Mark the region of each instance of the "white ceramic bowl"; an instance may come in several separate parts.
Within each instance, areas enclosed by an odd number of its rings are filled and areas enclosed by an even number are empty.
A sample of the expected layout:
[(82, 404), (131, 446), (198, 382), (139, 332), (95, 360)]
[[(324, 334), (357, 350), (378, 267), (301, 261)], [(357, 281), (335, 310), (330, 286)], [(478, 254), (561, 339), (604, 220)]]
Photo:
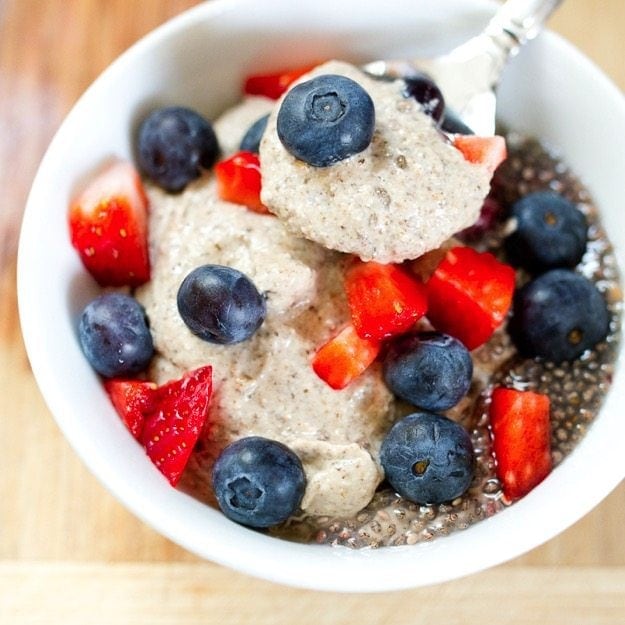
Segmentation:
[[(239, 98), (242, 77), (250, 73), (334, 57), (358, 60), (416, 55), (444, 50), (480, 30), (495, 6), (482, 0), (317, 0), (303, 3), (290, 0), (215, 0), (196, 7), (153, 32), (120, 57), (86, 92), (63, 123), (41, 164), (26, 209), (19, 252), (19, 302), (24, 338), (38, 384), (61, 429), (92, 472), (135, 514), (163, 534), (198, 555), (247, 573), (285, 584), (323, 590), (378, 591), (414, 587), (456, 578), (508, 560), (546, 541), (584, 515), (625, 477), (624, 457), (625, 423), (618, 405), (625, 393), (621, 363), (600, 416), (577, 449), (541, 485), (512, 507), (468, 529), (427, 544), (360, 551), (325, 546), (295, 544), (268, 537), (231, 523), (221, 513), (170, 487), (128, 433), (111, 406), (98, 379), (84, 359), (76, 338), (76, 320), (81, 308), (97, 291), (69, 243), (66, 222), (67, 203), (84, 177), (109, 156), (131, 157), (131, 131), (142, 112), (156, 104), (184, 103), (212, 117)], [(625, 228), (621, 182), (625, 166), (625, 104), (620, 93), (587, 59), (558, 37), (547, 33), (528, 46), (508, 67), (501, 89), (501, 118), (512, 127), (539, 137), (560, 148), (566, 161), (582, 176), (601, 208), (624, 274)]]

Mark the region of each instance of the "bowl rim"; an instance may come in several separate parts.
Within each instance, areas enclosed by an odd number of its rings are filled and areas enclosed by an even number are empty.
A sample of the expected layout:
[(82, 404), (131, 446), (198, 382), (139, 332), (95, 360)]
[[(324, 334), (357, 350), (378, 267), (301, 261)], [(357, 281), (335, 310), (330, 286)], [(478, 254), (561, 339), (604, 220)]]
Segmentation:
[[(120, 72), (137, 55), (143, 54), (162, 39), (179, 35), (199, 20), (217, 18), (221, 12), (246, 4), (247, 0), (213, 0), (185, 11), (144, 36), (121, 55), (94, 81), (72, 108), (55, 135), (39, 166), (26, 206), (19, 244), (17, 274), (19, 313), (25, 345), (37, 383), (51, 412), (65, 436), (84, 463), (107, 489), (142, 521), (190, 552), (241, 572), (281, 584), (316, 590), (350, 592), (378, 592), (406, 589), (448, 581), (503, 563), (544, 543), (574, 523), (594, 507), (618, 485), (625, 475), (625, 460), (617, 458), (603, 458), (600, 467), (592, 465), (591, 472), (602, 480), (601, 490), (579, 494), (574, 483), (565, 477), (572, 471), (588, 468), (591, 444), (596, 447), (595, 439), (608, 440), (608, 434), (592, 427), (572, 455), (561, 464), (569, 468), (565, 474), (556, 470), (549, 478), (549, 488), (542, 484), (513, 506), (462, 531), (433, 542), (375, 550), (293, 543), (270, 537), (222, 520), (222, 515), (178, 490), (166, 498), (136, 489), (111, 467), (109, 459), (98, 453), (81, 433), (67, 429), (63, 414), (72, 406), (56, 383), (54, 365), (39, 348), (43, 331), (38, 313), (26, 304), (32, 297), (32, 272), (36, 271), (34, 227), (45, 172), (61, 146), (65, 131), (90, 93), (114, 72)], [(561, 37), (548, 31), (540, 35), (549, 45), (574, 58), (581, 68), (596, 75), (596, 79), (625, 116), (625, 99), (599, 68)], [(511, 514), (513, 526), (526, 528), (505, 552), (492, 549), (491, 535), (510, 523)], [(533, 512), (538, 505), (548, 511), (556, 511), (549, 495), (555, 484), (564, 497), (576, 503), (538, 520)], [(426, 579), (421, 575), (418, 580), (406, 574), (426, 553), (434, 553), (438, 562), (429, 568)], [(616, 392), (607, 395), (602, 411), (618, 412)], [(363, 564), (371, 559), (379, 575), (367, 577), (362, 574)], [(489, 0), (466, 0), (468, 6), (495, 7)], [(623, 378), (624, 349), (620, 349), (617, 365), (619, 381)], [(217, 536), (203, 536), (204, 529), (217, 523), (219, 531)], [(189, 518), (182, 519), (177, 507), (168, 505), (175, 498)], [(445, 562), (453, 555), (455, 569), (451, 575)], [(194, 523), (194, 532), (189, 532), (189, 519)]]

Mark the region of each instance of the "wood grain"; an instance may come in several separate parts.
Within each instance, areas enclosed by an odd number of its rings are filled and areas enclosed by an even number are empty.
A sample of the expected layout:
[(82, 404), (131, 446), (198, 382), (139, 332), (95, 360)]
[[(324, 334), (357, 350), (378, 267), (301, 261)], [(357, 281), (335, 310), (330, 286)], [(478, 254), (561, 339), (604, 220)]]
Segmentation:
[[(358, 619), (367, 623), (421, 623), (440, 617), (440, 605), (445, 605), (446, 623), (474, 623), (500, 605), (501, 592), (505, 593), (505, 610), (489, 620), (500, 623), (625, 623), (625, 542), (622, 537), (622, 523), (625, 516), (625, 483), (594, 511), (556, 539), (513, 562), (492, 571), (430, 589), (370, 597), (324, 595), (322, 613), (318, 595), (263, 583), (199, 560), (162, 537), (133, 517), (87, 472), (58, 431), (35, 385), (20, 335), (15, 287), (15, 261), (20, 221), (29, 186), (45, 148), (62, 119), (88, 84), (121, 52), (149, 30), (197, 2), (177, 0), (0, 0), (0, 241), (0, 417), (3, 445), (0, 479), (0, 623), (19, 625), (27, 623), (133, 623), (212, 623), (226, 615), (234, 622), (281, 623), (347, 623)], [(586, 52), (623, 90), (625, 86), (625, 2), (621, 0), (567, 0), (550, 25)], [(398, 599), (408, 599), (414, 610), (395, 612)]]

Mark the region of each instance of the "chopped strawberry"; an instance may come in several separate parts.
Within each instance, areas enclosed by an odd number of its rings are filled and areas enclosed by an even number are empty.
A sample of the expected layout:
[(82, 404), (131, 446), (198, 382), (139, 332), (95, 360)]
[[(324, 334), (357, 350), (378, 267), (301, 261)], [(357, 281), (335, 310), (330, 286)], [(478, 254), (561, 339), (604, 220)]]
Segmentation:
[(348, 268), (345, 277), (345, 289), (351, 313), (352, 322), (356, 331), (361, 338), (379, 340), (405, 332), (426, 313), (427, 303), (425, 286), (415, 278), (409, 275), (396, 265), (358, 261)]
[(449, 250), (426, 284), (428, 303), (428, 319), (437, 330), (451, 335), (462, 341), (469, 350), (474, 349), (487, 341), (504, 320), (511, 305), (515, 284), (515, 273), (513, 268), (499, 261), (491, 254), (486, 252), (480, 253), (471, 248), (459, 246)]
[(208, 365), (184, 374), (181, 378), (158, 387), (154, 392), (154, 407), (147, 416), (140, 441), (145, 445), (147, 455), (174, 487), (180, 478), (207, 419), (207, 413), (212, 391), (212, 368)]
[(313, 358), (312, 364), (314, 372), (331, 387), (337, 390), (343, 389), (368, 368), (377, 356), (380, 350), (380, 343), (374, 340), (360, 338), (351, 323), (345, 327), (317, 351)]
[(511, 502), (524, 496), (546, 477), (552, 469), (552, 460), (550, 446), (551, 431), (550, 418), (550, 401), (548, 395), (499, 387), (493, 390), (490, 411), (490, 419), (493, 435), (494, 452), (497, 462), (497, 475), (502, 484), (505, 499)]
[(315, 65), (309, 65), (289, 70), (263, 74), (252, 75), (246, 78), (244, 85), (244, 93), (250, 95), (259, 95), (274, 99), (278, 99), (294, 81), (304, 74), (312, 70)]
[(140, 441), (146, 416), (154, 410), (156, 383), (137, 380), (108, 379), (104, 381), (104, 386), (118, 414), (136, 439)]
[(71, 203), (68, 216), (71, 242), (78, 252), (84, 265), (101, 286), (137, 286), (149, 280), (150, 270), (148, 250), (147, 223), (148, 202), (139, 175), (129, 162), (119, 161), (110, 165), (92, 180), (80, 195)]
[(215, 167), (215, 172), (217, 183), (217, 191), (220, 198), (226, 201), (247, 206), (252, 211), (265, 214), (270, 213), (260, 200), (261, 184), (260, 162), (257, 155), (251, 152), (241, 151), (229, 158), (218, 163)]
[(507, 151), (504, 137), (499, 136), (485, 137), (481, 137), (473, 135), (455, 135), (453, 140), (455, 146), (463, 155), (466, 160), (472, 163), (480, 164), (487, 168), (490, 173), (494, 173), (495, 169), (507, 158)]

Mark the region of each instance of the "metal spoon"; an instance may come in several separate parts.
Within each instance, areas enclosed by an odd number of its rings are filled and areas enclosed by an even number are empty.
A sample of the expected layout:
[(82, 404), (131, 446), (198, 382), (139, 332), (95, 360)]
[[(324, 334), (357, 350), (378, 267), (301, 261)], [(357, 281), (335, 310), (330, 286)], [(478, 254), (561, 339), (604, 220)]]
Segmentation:
[(443, 56), (431, 59), (376, 61), (364, 66), (365, 71), (376, 76), (408, 77), (420, 71), (426, 73), (435, 80), (444, 95), (446, 103), (477, 135), (492, 135), (495, 130), (496, 88), (502, 71), (508, 59), (517, 53), (523, 44), (532, 39), (540, 32), (545, 22), (563, 0), (507, 0), (498, 10), (483, 32)]

